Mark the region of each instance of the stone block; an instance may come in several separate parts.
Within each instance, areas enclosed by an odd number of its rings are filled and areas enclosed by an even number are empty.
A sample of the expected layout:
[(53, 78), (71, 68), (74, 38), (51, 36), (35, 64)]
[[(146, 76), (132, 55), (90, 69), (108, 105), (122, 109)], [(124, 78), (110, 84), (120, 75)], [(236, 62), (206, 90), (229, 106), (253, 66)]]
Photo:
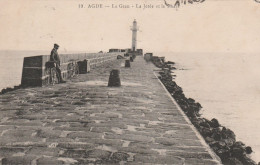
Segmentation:
[(43, 138), (58, 138), (61, 134), (62, 131), (58, 130), (44, 129), (41, 129), (37, 130), (37, 132), (35, 136)]
[(89, 72), (90, 72), (90, 61), (88, 60), (82, 60), (84, 61), (79, 61), (78, 64), (79, 70), (79, 74), (85, 74)]
[(101, 138), (102, 134), (93, 132), (73, 132), (69, 134), (68, 133), (67, 137), (72, 138)]
[(79, 142), (84, 142), (89, 143), (95, 145), (104, 145), (116, 147), (121, 146), (123, 145), (123, 141), (119, 139), (97, 139), (83, 138), (79, 138)]
[(185, 159), (189, 158), (200, 159), (212, 159), (212, 158), (208, 152), (196, 152), (182, 151), (184, 152), (178, 151), (167, 151), (166, 154), (174, 157), (180, 157)]
[(57, 147), (67, 149), (82, 149), (89, 150), (94, 148), (95, 146), (94, 144), (90, 144), (85, 142), (59, 142), (57, 146)]
[(16, 137), (18, 139), (22, 137), (31, 137), (32, 134), (35, 133), (35, 130), (25, 130), (16, 129), (12, 130), (8, 130), (1, 136), (5, 136)]
[(59, 155), (60, 148), (59, 150), (59, 148), (55, 148), (39, 147), (33, 147), (29, 149), (26, 153), (27, 154), (38, 156), (40, 155), (43, 156), (41, 155), (52, 157), (58, 157)]
[(37, 158), (36, 156), (29, 156), (25, 155), (27, 156), (20, 156), (6, 157), (2, 159), (2, 165), (27, 165), (31, 164), (33, 160)]
[(155, 142), (158, 143), (166, 145), (179, 146), (201, 146), (201, 142), (200, 141), (195, 139), (189, 140), (178, 139), (168, 138), (155, 138)]
[(0, 154), (2, 157), (6, 157), (11, 156), (16, 153), (24, 153), (26, 150), (26, 148), (22, 147), (0, 147)]
[(176, 157), (170, 156), (156, 155), (158, 156), (152, 155), (146, 155), (136, 154), (134, 157), (135, 161), (137, 162), (141, 162), (145, 164), (168, 164), (181, 165), (185, 164), (183, 159)]
[(42, 157), (38, 159), (37, 160), (37, 165), (62, 165), (65, 163), (61, 160), (58, 160), (58, 158), (46, 157)]
[(127, 161), (127, 159), (131, 156), (129, 154), (122, 152), (116, 152), (112, 154), (111, 159), (112, 161), (117, 162), (123, 161)]
[(94, 149), (94, 150), (87, 151), (87, 155), (89, 155), (86, 157), (91, 158), (95, 158), (103, 160), (109, 160), (109, 158), (111, 154), (111, 152), (103, 150), (98, 149)]
[(136, 153), (134, 154), (138, 153), (142, 155), (146, 155), (150, 154), (152, 155), (156, 155), (159, 153), (155, 151), (150, 149), (150, 148), (134, 147), (119, 147), (118, 150), (119, 152), (123, 152), (130, 153), (128, 152), (132, 153)]
[(204, 164), (209, 165), (219, 165), (219, 162), (212, 160), (202, 159), (190, 158), (186, 158), (185, 160), (185, 164), (188, 165), (192, 165), (196, 164), (201, 165), (206, 165)]
[(87, 154), (86, 150), (80, 149), (69, 149), (67, 150), (66, 150), (61, 154), (58, 156), (62, 157), (77, 158), (87, 158), (88, 155)]

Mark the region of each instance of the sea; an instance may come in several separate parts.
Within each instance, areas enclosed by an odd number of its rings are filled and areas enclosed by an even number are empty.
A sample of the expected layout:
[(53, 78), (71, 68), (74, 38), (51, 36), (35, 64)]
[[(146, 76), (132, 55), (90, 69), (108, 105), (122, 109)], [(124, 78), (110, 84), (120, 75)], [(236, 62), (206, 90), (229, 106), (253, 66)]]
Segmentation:
[[(257, 122), (260, 121), (260, 72), (259, 68), (260, 60), (260, 55), (256, 53), (195, 53), (161, 52), (155, 52), (154, 56), (164, 56), (167, 60), (176, 62), (176, 69), (173, 74), (176, 75), (175, 80), (179, 86), (181, 86), (186, 96), (194, 99), (201, 104), (203, 108), (201, 111), (202, 116), (208, 119), (217, 118), (220, 124), (234, 131), (237, 139), (252, 147), (253, 151), (250, 157), (258, 163), (260, 160), (260, 124)], [(23, 62), (23, 58), (27, 56), (42, 55), (48, 55), (51, 51), (0, 51), (0, 90), (7, 87), (12, 87), (21, 83), (21, 79)]]
[(254, 152), (249, 156), (258, 163), (260, 160), (260, 124), (258, 123), (260, 120), (260, 63), (260, 53), (181, 53), (154, 53), (154, 55), (160, 56), (164, 56), (166, 60), (176, 62), (176, 71), (172, 74), (176, 76), (175, 81), (183, 90), (186, 97), (193, 98), (203, 106), (201, 111), (202, 117), (209, 119), (216, 118), (220, 124), (234, 131), (236, 138), (252, 148)]

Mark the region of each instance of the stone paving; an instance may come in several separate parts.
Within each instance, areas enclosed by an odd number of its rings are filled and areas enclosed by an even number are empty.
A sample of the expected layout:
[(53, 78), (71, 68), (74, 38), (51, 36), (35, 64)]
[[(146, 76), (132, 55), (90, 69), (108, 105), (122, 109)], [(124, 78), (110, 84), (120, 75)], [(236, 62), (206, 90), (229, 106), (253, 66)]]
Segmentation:
[[(197, 133), (178, 108), (164, 88), (158, 80), (154, 73), (159, 68), (155, 68), (153, 64), (145, 62), (142, 57), (138, 57), (131, 64), (131, 68), (124, 68), (124, 60), (118, 60), (90, 71), (90, 73), (74, 77), (65, 84), (59, 84), (52, 86), (20, 89), (0, 96), (0, 159), (2, 164), (30, 164), (37, 165), (44, 164), (48, 165), (55, 164), (168, 164), (207, 164), (212, 165), (220, 163), (215, 156)], [(121, 87), (107, 87), (110, 71), (113, 69), (120, 69)]]

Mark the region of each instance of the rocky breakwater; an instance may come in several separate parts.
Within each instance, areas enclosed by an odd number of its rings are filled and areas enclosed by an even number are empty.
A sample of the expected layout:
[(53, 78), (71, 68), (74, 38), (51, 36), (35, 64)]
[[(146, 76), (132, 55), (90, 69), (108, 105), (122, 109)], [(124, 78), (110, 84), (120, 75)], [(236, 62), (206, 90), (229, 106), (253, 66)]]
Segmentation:
[(252, 149), (250, 146), (246, 146), (243, 142), (236, 140), (236, 136), (233, 131), (223, 126), (219, 123), (217, 119), (213, 118), (214, 119), (209, 120), (205, 118), (201, 117), (200, 111), (202, 107), (198, 102), (191, 98), (187, 98), (183, 92), (182, 88), (176, 84), (173, 80), (172, 74), (172, 70), (177, 69), (173, 66), (175, 62), (165, 62), (163, 57), (153, 57), (152, 62), (158, 67), (163, 69), (159, 72), (160, 76), (159, 78), (171, 95), (176, 101), (188, 117), (193, 125), (194, 125), (203, 137), (208, 144), (213, 150), (221, 159), (224, 165), (257, 165), (249, 156), (250, 153), (252, 153)]

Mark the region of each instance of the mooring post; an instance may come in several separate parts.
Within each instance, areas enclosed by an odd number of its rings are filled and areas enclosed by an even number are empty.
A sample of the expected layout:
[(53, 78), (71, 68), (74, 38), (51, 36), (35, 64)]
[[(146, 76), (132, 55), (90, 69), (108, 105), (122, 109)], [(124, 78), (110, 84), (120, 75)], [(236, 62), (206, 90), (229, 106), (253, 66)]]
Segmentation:
[(121, 86), (120, 75), (119, 77), (120, 71), (116, 69), (113, 69), (110, 73), (109, 82), (108, 83), (108, 87), (120, 87)]
[(130, 67), (130, 60), (125, 60), (125, 67)]
[(131, 55), (130, 60), (132, 63), (133, 61), (133, 57)]

